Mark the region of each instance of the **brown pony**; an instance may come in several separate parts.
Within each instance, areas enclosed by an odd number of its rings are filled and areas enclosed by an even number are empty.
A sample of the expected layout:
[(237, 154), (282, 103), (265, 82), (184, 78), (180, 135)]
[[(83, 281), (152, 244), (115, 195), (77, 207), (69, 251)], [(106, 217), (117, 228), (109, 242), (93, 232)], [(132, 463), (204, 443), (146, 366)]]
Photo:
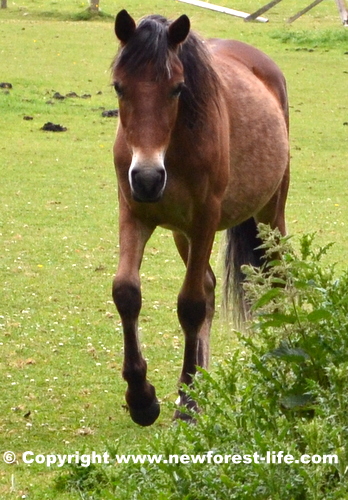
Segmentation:
[[(241, 42), (215, 39), (204, 41), (191, 31), (189, 18), (184, 14), (172, 23), (160, 16), (148, 16), (137, 24), (124, 9), (116, 17), (115, 32), (122, 45), (112, 67), (114, 85), (119, 101), (120, 120), (114, 147), (114, 158), (118, 181), (120, 254), (118, 268), (113, 284), (113, 298), (122, 320), (125, 346), (123, 376), (128, 384), (126, 399), (132, 419), (141, 426), (151, 425), (159, 415), (160, 410), (154, 387), (146, 380), (147, 365), (141, 353), (137, 330), (138, 318), (141, 307), (140, 270), (145, 245), (157, 226), (171, 229), (179, 253), (186, 266), (186, 275), (177, 301), (178, 317), (186, 339), (180, 383), (191, 384), (197, 366), (208, 367), (209, 334), (214, 312), (215, 277), (209, 263), (215, 232), (227, 229), (226, 269), (228, 274), (233, 263), (238, 283), (244, 278), (239, 268), (244, 263), (259, 264), (260, 250), (254, 250), (259, 245), (256, 223), (263, 222), (285, 233), (284, 212), (289, 180), (288, 107), (285, 79), (279, 69), (263, 52)], [(179, 388), (180, 405), (189, 408), (197, 407)], [(175, 416), (185, 418), (185, 412), (178, 411)]]

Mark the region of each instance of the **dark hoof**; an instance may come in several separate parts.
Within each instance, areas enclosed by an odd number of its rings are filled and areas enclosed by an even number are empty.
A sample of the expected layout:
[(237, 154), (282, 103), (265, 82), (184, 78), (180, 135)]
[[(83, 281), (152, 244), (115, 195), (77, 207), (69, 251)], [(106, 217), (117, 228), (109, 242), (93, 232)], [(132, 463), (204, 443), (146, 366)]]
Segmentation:
[[(180, 420), (185, 421), (189, 423), (196, 423), (195, 414), (199, 413), (200, 411), (196, 402), (186, 396), (183, 394), (178, 397), (177, 403), (180, 408), (175, 411), (173, 419), (176, 420)], [(186, 413), (186, 409), (188, 412), (190, 413)]]
[(188, 423), (194, 424), (196, 423), (196, 419), (193, 416), (186, 413), (184, 411), (176, 410), (174, 414), (173, 419), (174, 421), (181, 420)]
[(130, 415), (133, 421), (139, 425), (144, 426), (149, 426), (153, 424), (159, 416), (160, 412), (160, 404), (156, 398), (149, 407), (145, 408), (133, 408), (129, 407)]

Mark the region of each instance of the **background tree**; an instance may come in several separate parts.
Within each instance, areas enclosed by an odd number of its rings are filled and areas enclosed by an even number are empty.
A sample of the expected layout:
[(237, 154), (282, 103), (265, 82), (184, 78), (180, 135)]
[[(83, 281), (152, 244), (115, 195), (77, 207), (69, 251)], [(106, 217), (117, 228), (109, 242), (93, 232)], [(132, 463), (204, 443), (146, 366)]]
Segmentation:
[(7, 8), (7, 0), (1, 0), (1, 8)]
[(90, 7), (89, 7), (92, 13), (93, 12), (98, 13), (99, 11), (99, 2), (100, 4), (99, 0), (90, 0)]

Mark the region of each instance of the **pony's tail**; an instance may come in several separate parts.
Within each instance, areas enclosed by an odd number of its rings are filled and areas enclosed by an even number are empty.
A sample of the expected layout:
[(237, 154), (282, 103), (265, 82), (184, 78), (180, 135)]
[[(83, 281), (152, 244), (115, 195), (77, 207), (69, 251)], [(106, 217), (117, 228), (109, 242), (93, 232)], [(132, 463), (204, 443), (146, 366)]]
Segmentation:
[(249, 315), (249, 308), (244, 296), (243, 283), (245, 276), (241, 269), (242, 265), (251, 265), (255, 267), (261, 267), (264, 255), (264, 251), (258, 247), (262, 244), (262, 240), (258, 237), (257, 226), (253, 216), (237, 226), (231, 228), (226, 231), (226, 242), (224, 268), (224, 282), (223, 301), (225, 312), (229, 310), (230, 303), (232, 305), (233, 323), (236, 328), (240, 329)]

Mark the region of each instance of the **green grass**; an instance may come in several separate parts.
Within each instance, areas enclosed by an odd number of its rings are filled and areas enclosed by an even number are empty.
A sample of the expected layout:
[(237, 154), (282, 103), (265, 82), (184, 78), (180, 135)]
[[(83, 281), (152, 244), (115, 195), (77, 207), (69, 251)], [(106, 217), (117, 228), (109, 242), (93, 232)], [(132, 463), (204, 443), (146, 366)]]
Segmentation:
[[(182, 281), (183, 268), (168, 232), (159, 229), (148, 245), (142, 271), (144, 304), (141, 317), (142, 341), (149, 364), (149, 376), (163, 402), (161, 417), (152, 429), (135, 427), (123, 408), (125, 385), (120, 376), (122, 361), (122, 338), (120, 324), (111, 299), (111, 281), (117, 262), (117, 198), (111, 151), (116, 125), (115, 119), (101, 117), (102, 108), (111, 109), (118, 106), (110, 85), (109, 66), (117, 48), (111, 18), (122, 6), (117, 2), (100, 2), (106, 17), (90, 22), (72, 21), (88, 7), (87, 2), (68, 0), (57, 1), (9, 2), (8, 11), (0, 11), (1, 61), (1, 81), (11, 82), (14, 88), (8, 92), (0, 90), (1, 132), (0, 150), (1, 196), (0, 228), (2, 293), (0, 297), (0, 373), (2, 384), (0, 403), (0, 451), (13, 450), (19, 455), (26, 450), (42, 453), (72, 453), (86, 449), (101, 452), (121, 439), (120, 453), (140, 449), (159, 428), (169, 426), (182, 357), (182, 340), (175, 311), (176, 297)], [(328, 257), (344, 269), (348, 248), (348, 203), (347, 162), (348, 106), (346, 102), (348, 48), (346, 28), (341, 27), (335, 3), (325, 2), (289, 27), (283, 21), (302, 7), (300, 0), (285, 2), (269, 13), (269, 25), (247, 24), (240, 20), (175, 2), (146, 0), (125, 6), (136, 18), (154, 11), (173, 17), (185, 12), (190, 16), (194, 28), (204, 35), (239, 39), (253, 44), (264, 50), (278, 62), (287, 77), (291, 107), (292, 177), (288, 206), (288, 228), (291, 233), (318, 231), (318, 243), (336, 242)], [(26, 498), (81, 498), (72, 494), (55, 493), (51, 486), (58, 470), (21, 464), (6, 467), (0, 458), (0, 497), (5, 499)], [(236, 338), (217, 316), (213, 333), (212, 366), (231, 352)], [(49, 120), (67, 127), (67, 132), (55, 134), (41, 131), (41, 127)], [(90, 94), (90, 99), (68, 98), (59, 102), (52, 97), (56, 91), (64, 95), (73, 91), (79, 95)], [(232, 7), (251, 12), (258, 2), (235, 0)], [(217, 240), (211, 260), (217, 269), (219, 245)]]
[(315, 31), (297, 30), (283, 30), (275, 31), (271, 36), (271, 38), (277, 39), (284, 43), (288, 43), (293, 45), (302, 47), (305, 46), (312, 48), (336, 48), (340, 49), (343, 46), (347, 47), (348, 43), (348, 31), (344, 28), (340, 30), (320, 29)]

